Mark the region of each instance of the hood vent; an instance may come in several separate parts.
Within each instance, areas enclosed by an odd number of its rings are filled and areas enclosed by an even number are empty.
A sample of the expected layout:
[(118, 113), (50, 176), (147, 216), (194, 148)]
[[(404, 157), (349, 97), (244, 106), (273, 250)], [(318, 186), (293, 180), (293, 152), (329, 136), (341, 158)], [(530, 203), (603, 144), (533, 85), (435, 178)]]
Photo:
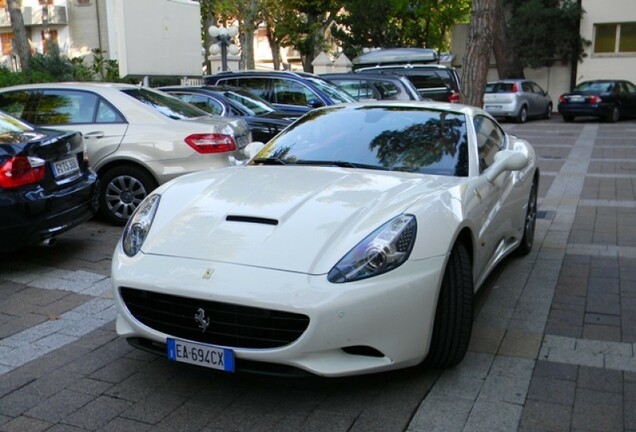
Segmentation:
[(274, 226), (278, 225), (278, 220), (275, 219), (247, 216), (229, 215), (226, 217), (226, 221), (236, 222), (253, 223), (269, 225), (273, 225)]

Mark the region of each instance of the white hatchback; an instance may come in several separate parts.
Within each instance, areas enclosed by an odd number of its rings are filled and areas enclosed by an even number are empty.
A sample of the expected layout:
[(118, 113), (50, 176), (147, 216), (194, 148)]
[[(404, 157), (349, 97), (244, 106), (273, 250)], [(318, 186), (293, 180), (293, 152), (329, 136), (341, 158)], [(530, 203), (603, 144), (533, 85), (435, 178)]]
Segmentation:
[(48, 83), (8, 87), (0, 90), (0, 109), (35, 125), (57, 129), (70, 129), (80, 131), (85, 139), (89, 161), (100, 177), (100, 213), (108, 220), (117, 224), (124, 224), (143, 199), (159, 185), (182, 174), (233, 165), (237, 160), (247, 159), (243, 150), (252, 139), (247, 124), (242, 119), (229, 119), (213, 116), (162, 92), (134, 85), (102, 83)]

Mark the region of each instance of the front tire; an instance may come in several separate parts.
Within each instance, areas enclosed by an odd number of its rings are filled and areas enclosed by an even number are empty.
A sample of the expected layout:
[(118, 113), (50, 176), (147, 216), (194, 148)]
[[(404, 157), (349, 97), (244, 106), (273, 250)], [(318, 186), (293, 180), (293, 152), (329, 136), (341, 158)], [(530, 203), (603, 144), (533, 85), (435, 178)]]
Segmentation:
[(108, 221), (116, 225), (124, 225), (141, 202), (157, 185), (153, 178), (142, 169), (134, 166), (126, 165), (118, 167), (112, 168), (104, 172), (102, 176), (99, 199), (100, 199), (99, 211), (101, 216)]
[(424, 364), (436, 368), (447, 368), (457, 365), (464, 357), (469, 345), (472, 329), (474, 288), (472, 276), (472, 265), (470, 256), (466, 248), (462, 243), (458, 242), (453, 248), (444, 274), (436, 309), (432, 338), (428, 355)]
[(537, 213), (537, 180), (533, 179), (528, 201), (527, 211), (524, 223), (524, 233), (517, 251), (518, 255), (526, 255), (530, 253), (533, 245), (535, 232)]

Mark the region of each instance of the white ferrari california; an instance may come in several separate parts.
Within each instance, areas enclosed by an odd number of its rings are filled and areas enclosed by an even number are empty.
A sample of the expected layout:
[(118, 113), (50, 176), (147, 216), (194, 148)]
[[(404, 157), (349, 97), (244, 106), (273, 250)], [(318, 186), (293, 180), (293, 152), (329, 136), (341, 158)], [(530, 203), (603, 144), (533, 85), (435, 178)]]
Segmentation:
[(462, 361), (470, 341), (473, 318), (473, 295), (496, 265), (510, 253), (528, 254), (532, 247), (536, 220), (539, 171), (531, 144), (506, 133), (490, 115), (475, 107), (429, 102), (371, 102), (320, 108), (305, 115), (255, 153), (247, 164), (189, 174), (162, 185), (144, 200), (128, 223), (113, 256), (112, 277), (118, 313), (116, 331), (134, 346), (163, 354), (172, 360), (227, 371), (252, 371), (281, 374), (308, 373), (331, 377), (384, 371), (423, 364), (433, 367), (450, 367)]

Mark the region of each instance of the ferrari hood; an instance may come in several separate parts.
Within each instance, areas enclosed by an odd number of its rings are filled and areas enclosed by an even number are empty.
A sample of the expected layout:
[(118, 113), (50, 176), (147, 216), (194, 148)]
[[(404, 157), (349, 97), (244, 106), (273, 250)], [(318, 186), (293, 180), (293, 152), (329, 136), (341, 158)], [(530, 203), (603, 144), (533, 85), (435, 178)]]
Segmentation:
[(289, 166), (244, 166), (209, 171), (181, 177), (160, 190), (161, 202), (148, 237), (142, 249), (144, 253), (165, 255), (314, 274), (325, 274), (352, 248), (374, 230), (395, 216), (408, 211), (409, 206), (418, 200), (442, 193), (458, 181), (451, 177), (434, 177), (402, 173), (323, 167)]

